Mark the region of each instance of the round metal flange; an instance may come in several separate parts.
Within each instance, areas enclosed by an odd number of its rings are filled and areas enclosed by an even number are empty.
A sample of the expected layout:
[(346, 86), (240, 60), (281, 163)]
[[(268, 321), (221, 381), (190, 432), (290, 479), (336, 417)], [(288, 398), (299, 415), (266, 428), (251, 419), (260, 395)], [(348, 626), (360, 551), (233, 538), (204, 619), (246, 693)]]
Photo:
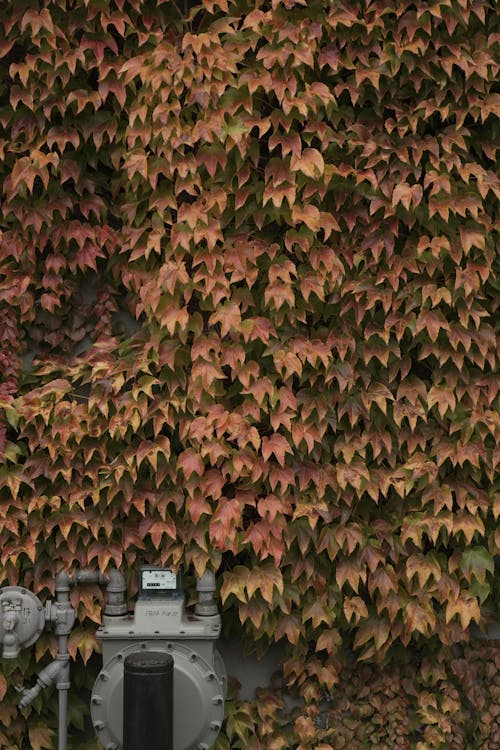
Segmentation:
[[(25, 588), (16, 586), (7, 586), (0, 589), (0, 642), (7, 650), (9, 639), (15, 638), (15, 648), (25, 648), (31, 646), (41, 634), (45, 625), (45, 618), (44, 609), (37, 596)], [(14, 624), (7, 629), (7, 622)]]
[(174, 694), (174, 750), (198, 750), (198, 748), (209, 748), (213, 745), (221, 727), (224, 715), (224, 700), (225, 686), (214, 668), (190, 647), (179, 642), (158, 642), (141, 643), (136, 641), (123, 649), (106, 662), (94, 685), (91, 700), (91, 716), (98, 737), (104, 748), (123, 747), (123, 668), (125, 657), (134, 652), (143, 649), (166, 652), (172, 655), (174, 662), (173, 686)]

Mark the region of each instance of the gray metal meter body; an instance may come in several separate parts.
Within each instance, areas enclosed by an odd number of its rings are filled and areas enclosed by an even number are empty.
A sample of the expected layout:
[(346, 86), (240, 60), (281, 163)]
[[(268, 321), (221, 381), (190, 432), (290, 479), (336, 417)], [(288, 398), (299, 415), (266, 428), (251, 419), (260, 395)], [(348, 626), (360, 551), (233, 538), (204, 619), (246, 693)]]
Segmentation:
[(142, 569), (140, 591), (133, 614), (104, 614), (102, 627), (96, 633), (102, 644), (103, 666), (94, 685), (91, 701), (91, 716), (98, 737), (106, 750), (120, 750), (123, 745), (123, 703), (124, 661), (127, 656), (138, 651), (166, 652), (174, 658), (173, 681), (174, 750), (209, 750), (218, 735), (224, 716), (224, 705), (227, 683), (223, 661), (215, 645), (221, 630), (220, 616), (214, 601), (215, 581), (213, 574), (208, 571), (197, 583), (199, 600), (192, 613), (187, 611), (180, 578), (167, 569), (147, 567)]
[(3, 648), (2, 653), (2, 658), (16, 658), (21, 648), (29, 647), (38, 639), (45, 626), (45, 616), (43, 607), (40, 601), (31, 591), (15, 586), (8, 586), (0, 589), (0, 642)]

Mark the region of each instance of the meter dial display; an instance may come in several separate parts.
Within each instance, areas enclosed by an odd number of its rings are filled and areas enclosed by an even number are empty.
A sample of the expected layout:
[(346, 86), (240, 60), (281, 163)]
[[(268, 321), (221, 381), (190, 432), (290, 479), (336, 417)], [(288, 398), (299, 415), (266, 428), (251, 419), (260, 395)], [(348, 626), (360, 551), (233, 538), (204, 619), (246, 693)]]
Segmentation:
[(161, 568), (143, 568), (141, 571), (141, 590), (151, 592), (174, 591), (177, 589), (177, 577), (175, 573), (169, 569)]

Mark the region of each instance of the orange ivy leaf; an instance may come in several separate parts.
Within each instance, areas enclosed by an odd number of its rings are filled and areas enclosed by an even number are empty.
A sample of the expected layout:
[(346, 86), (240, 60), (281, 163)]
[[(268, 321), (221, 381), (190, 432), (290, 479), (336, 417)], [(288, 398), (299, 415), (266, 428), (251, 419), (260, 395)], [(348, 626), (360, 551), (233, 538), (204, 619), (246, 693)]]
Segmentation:
[(221, 497), (217, 505), (217, 507), (210, 521), (209, 528), (210, 539), (218, 549), (233, 549), (236, 533), (241, 521), (242, 509), (241, 503), (235, 499), (228, 500), (227, 498)]
[(249, 569), (243, 566), (236, 566), (233, 570), (224, 574), (224, 576), (221, 588), (221, 598), (223, 603), (224, 603), (232, 593), (236, 598), (242, 602), (247, 602), (246, 588), (249, 577)]
[(302, 207), (295, 204), (292, 208), (292, 220), (295, 225), (303, 223), (314, 232), (318, 232), (321, 228), (321, 217), (319, 209), (315, 206), (311, 204), (307, 204)]
[(313, 178), (318, 178), (322, 176), (324, 172), (325, 166), (324, 158), (318, 150), (314, 148), (305, 148), (300, 155), (292, 154), (291, 158), (290, 167), (292, 171), (300, 171), (307, 176)]
[(386, 643), (389, 638), (390, 632), (390, 625), (386, 620), (380, 617), (379, 619), (370, 618), (359, 627), (354, 640), (354, 648), (358, 648), (366, 643), (370, 640), (373, 640), (376, 648), (378, 650)]
[(423, 589), (430, 576), (434, 577), (435, 582), (439, 582), (442, 572), (441, 567), (435, 556), (431, 554), (425, 555), (417, 553), (408, 557), (406, 564), (407, 576), (409, 581), (416, 574), (418, 578), (419, 586)]
[(334, 613), (325, 602), (317, 598), (312, 602), (305, 606), (302, 612), (302, 620), (305, 624), (311, 618), (313, 627), (317, 628), (323, 621), (327, 626), (331, 627), (335, 618)]
[(361, 618), (368, 617), (368, 610), (366, 604), (360, 597), (356, 596), (357, 597), (347, 597), (344, 599), (343, 608), (346, 619), (349, 623), (354, 617), (354, 622), (357, 624)]
[(357, 594), (360, 581), (364, 583), (366, 582), (366, 570), (360, 570), (358, 564), (352, 559), (348, 558), (346, 559), (342, 559), (337, 563), (335, 573), (336, 581), (341, 589), (347, 581), (353, 589)]
[(287, 453), (292, 454), (292, 450), (288, 442), (285, 437), (277, 433), (275, 433), (269, 437), (265, 436), (262, 439), (262, 455), (265, 461), (269, 460), (270, 457), (273, 453), (281, 467), (284, 467), (285, 463), (285, 454)]
[(258, 590), (263, 598), (268, 603), (273, 603), (274, 589), (283, 596), (284, 586), (283, 576), (281, 570), (272, 566), (261, 566), (253, 570), (249, 571), (248, 579), (246, 585), (249, 601)]
[(238, 610), (239, 618), (241, 623), (245, 623), (249, 619), (257, 630), (261, 627), (264, 615), (267, 611), (267, 607), (261, 603), (255, 600), (239, 605)]
[(204, 464), (200, 454), (190, 447), (178, 455), (177, 460), (177, 465), (181, 470), (185, 478), (188, 479), (193, 475), (200, 476), (204, 473)]
[(317, 639), (316, 644), (316, 651), (325, 650), (329, 653), (334, 654), (341, 645), (342, 641), (341, 637), (338, 631), (332, 628), (324, 630)]
[(94, 652), (97, 646), (97, 641), (94, 633), (81, 627), (77, 627), (72, 630), (68, 640), (68, 650), (73, 660), (76, 660), (77, 652), (80, 653), (85, 665)]
[(449, 623), (452, 618), (458, 615), (463, 629), (465, 630), (473, 619), (477, 623), (480, 623), (481, 615), (478, 602), (476, 598), (463, 596), (459, 596), (457, 599), (448, 601), (446, 606), (445, 619), (446, 623)]
[(405, 608), (404, 616), (409, 632), (415, 631), (419, 632), (425, 636), (429, 636), (434, 632), (436, 621), (436, 617), (430, 605), (424, 606), (418, 601), (410, 601)]
[(299, 617), (295, 614), (287, 614), (279, 617), (275, 627), (275, 633), (277, 640), (286, 637), (289, 642), (296, 645), (298, 643), (303, 630)]
[(28, 731), (31, 750), (41, 750), (44, 748), (53, 748), (53, 743), (54, 731), (44, 724), (35, 724), (30, 726)]

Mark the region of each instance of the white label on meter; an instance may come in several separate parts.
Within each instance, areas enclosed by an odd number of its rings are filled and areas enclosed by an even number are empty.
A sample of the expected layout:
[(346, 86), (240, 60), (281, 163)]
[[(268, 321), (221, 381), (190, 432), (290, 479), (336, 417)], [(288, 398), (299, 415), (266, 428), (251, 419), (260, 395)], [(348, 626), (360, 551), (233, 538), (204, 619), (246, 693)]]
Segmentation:
[(142, 570), (142, 589), (145, 590), (159, 591), (164, 590), (175, 590), (177, 587), (177, 578), (175, 573), (167, 569), (160, 569), (156, 570)]

